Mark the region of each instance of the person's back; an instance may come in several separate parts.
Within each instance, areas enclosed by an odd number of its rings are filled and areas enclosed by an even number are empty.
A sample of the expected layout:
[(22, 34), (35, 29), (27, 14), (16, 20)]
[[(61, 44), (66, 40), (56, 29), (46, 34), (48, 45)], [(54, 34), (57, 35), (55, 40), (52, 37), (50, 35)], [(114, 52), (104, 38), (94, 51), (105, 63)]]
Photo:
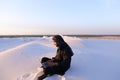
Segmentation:
[(64, 42), (64, 46), (61, 47), (63, 48), (58, 47), (56, 55), (54, 59), (55, 59), (55, 62), (56, 60), (63, 71), (63, 73), (70, 68), (71, 60), (72, 55), (73, 57), (73, 53), (70, 47), (65, 43)]
[(60, 35), (54, 35), (56, 36), (52, 36), (54, 37), (52, 38), (54, 43), (56, 47), (58, 47), (56, 54), (56, 56), (51, 59), (49, 58), (43, 57), (41, 61), (42, 64), (45, 63), (47, 64), (47, 67), (45, 68), (43, 68), (44, 74), (37, 79), (40, 80), (44, 79), (47, 75), (51, 75), (55, 74), (64, 75), (66, 71), (70, 68), (71, 60), (72, 55), (73, 57), (73, 53), (70, 47), (63, 39)]

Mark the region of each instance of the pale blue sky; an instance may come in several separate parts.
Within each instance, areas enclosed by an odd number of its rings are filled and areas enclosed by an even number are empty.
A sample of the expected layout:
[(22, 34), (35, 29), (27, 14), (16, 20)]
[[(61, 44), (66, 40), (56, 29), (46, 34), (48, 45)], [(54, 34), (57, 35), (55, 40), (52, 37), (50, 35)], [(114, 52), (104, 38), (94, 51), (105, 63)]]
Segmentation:
[(9, 34), (120, 34), (120, 0), (2, 0), (4, 1), (0, 1), (0, 35)]

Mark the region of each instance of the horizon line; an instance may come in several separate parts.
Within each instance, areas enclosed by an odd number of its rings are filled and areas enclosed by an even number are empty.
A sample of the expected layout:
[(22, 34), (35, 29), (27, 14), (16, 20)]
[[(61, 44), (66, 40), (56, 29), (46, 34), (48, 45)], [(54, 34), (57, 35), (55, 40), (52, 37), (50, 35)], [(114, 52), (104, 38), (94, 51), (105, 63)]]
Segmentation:
[[(63, 34), (63, 36), (70, 36), (74, 37), (72, 36), (79, 37), (96, 37), (109, 36), (116, 36), (120, 37), (120, 33), (119, 35), (113, 34)], [(0, 37), (38, 37), (49, 36), (60, 35), (58, 34), (42, 34), (34, 35), (36, 34), (31, 35), (27, 34), (29, 35), (0, 35)]]

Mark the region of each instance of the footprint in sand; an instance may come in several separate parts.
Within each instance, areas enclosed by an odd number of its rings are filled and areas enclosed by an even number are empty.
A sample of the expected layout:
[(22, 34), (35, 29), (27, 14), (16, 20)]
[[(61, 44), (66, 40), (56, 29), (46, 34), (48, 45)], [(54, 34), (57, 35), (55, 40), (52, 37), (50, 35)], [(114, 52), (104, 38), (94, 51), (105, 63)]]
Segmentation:
[(38, 68), (36, 72), (27, 73), (19, 77), (17, 80), (37, 80), (38, 77), (43, 74), (43, 72), (41, 68), (39, 70)]
[[(32, 73), (27, 73), (23, 75), (19, 78), (16, 80), (37, 80), (37, 78), (43, 74), (43, 70), (40, 68), (38, 68), (36, 72)], [(64, 76), (54, 75), (52, 76), (48, 76), (50, 77), (45, 78), (45, 80), (66, 80)]]

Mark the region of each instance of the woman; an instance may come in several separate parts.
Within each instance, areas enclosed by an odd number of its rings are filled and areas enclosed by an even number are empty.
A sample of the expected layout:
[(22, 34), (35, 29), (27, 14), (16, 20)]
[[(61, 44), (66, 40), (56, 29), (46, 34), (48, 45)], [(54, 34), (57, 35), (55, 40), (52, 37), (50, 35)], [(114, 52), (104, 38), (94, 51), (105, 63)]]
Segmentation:
[(48, 76), (56, 74), (60, 75), (64, 75), (66, 71), (70, 68), (71, 60), (72, 55), (73, 57), (73, 53), (70, 47), (64, 40), (60, 35), (54, 35), (52, 39), (55, 46), (58, 47), (56, 54), (56, 56), (51, 59), (46, 57), (43, 57), (41, 61), (41, 64), (43, 64), (43, 70), (44, 74), (38, 78), (38, 80), (42, 80)]

